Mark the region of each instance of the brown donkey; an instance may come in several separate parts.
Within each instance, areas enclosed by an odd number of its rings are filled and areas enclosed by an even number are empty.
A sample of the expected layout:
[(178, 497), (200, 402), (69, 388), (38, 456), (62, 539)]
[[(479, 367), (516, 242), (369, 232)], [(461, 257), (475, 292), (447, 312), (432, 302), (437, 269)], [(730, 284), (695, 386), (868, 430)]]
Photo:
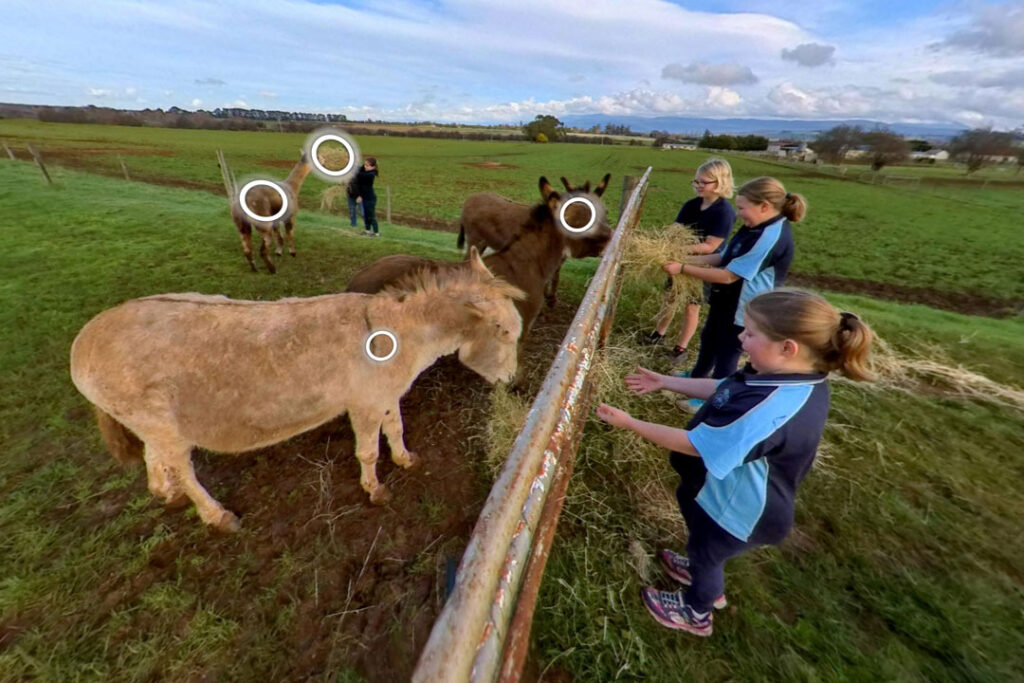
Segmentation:
[[(469, 248), (476, 247), (482, 254), (487, 247), (497, 252), (507, 246), (529, 220), (533, 206), (516, 202), (494, 193), (485, 192), (472, 195), (464, 202), (460, 218), (460, 230), (456, 245), (460, 248), (467, 244)], [(577, 196), (584, 196), (594, 202), (603, 195), (611, 176), (606, 174), (591, 194), (589, 181), (575, 188), (563, 175), (560, 179), (568, 193)], [(589, 212), (583, 207), (573, 204), (566, 212), (566, 219), (572, 225), (583, 225), (589, 218)], [(545, 291), (545, 297), (549, 306), (556, 304), (560, 267), (551, 278)], [(593, 232), (598, 235), (611, 235), (611, 229), (602, 213), (602, 221)], [(572, 253), (578, 259), (580, 254)]]
[[(600, 255), (610, 236), (600, 232), (578, 236), (569, 233), (555, 224), (563, 199), (550, 185), (545, 177), (538, 182), (544, 202), (533, 207), (513, 239), (499, 251), (484, 257), (483, 261), (491, 272), (525, 292), (526, 298), (516, 303), (522, 318), (523, 329), (520, 345), (527, 335), (540, 310), (544, 297), (545, 286), (560, 267), (566, 253), (580, 257)], [(384, 257), (357, 272), (350, 281), (346, 291), (352, 292), (375, 293), (389, 286), (394, 286), (408, 273), (423, 269), (441, 273), (454, 272), (468, 267), (466, 263), (431, 259), (412, 255), (397, 254)], [(470, 249), (473, 259), (477, 258), (475, 248)], [(567, 214), (567, 221), (572, 222), (572, 217)]]
[(489, 382), (512, 379), (516, 370), (516, 348), (522, 322), (513, 302), (523, 293), (490, 273), (475, 253), (468, 267), (452, 273), (413, 273), (400, 292), (386, 291), (376, 295), (340, 294), (266, 302), (244, 301), (198, 294), (167, 294), (131, 300), (97, 315), (82, 328), (71, 348), (71, 377), (76, 387), (95, 406), (104, 440), (118, 461), (145, 460), (150, 491), (172, 505), (191, 499), (203, 521), (227, 532), (238, 529), (238, 517), (223, 508), (197, 481), (190, 455), (195, 446), (222, 453), (238, 453), (274, 444), (348, 412), (355, 435), (362, 485), (374, 503), (384, 503), (391, 495), (376, 477), (379, 431), (383, 428), (396, 464), (409, 468), (417, 460), (404, 444), (399, 401), (420, 373), (442, 355), (458, 351), (459, 359)]
[[(253, 272), (257, 271), (253, 256), (252, 243), (252, 233), (254, 229), (261, 234), (260, 255), (271, 274), (276, 273), (276, 268), (270, 256), (269, 250), (270, 244), (276, 244), (276, 255), (281, 256), (283, 252), (284, 240), (280, 229), (283, 225), (291, 256), (296, 256), (293, 233), (299, 192), (312, 167), (304, 151), (298, 162), (284, 181), (277, 184), (289, 201), (289, 208), (281, 217), (273, 221), (259, 221), (245, 213), (237, 195), (232, 198), (231, 215), (241, 238), (244, 254)], [(249, 191), (246, 196), (246, 204), (251, 211), (258, 216), (274, 216), (280, 211), (283, 205), (281, 194), (266, 185), (260, 185)]]

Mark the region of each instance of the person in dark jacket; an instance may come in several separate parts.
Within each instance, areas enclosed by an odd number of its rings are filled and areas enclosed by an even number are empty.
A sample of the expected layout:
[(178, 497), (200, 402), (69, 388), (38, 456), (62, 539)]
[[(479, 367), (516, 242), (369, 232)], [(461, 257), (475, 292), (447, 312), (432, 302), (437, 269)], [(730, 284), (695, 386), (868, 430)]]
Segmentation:
[(370, 236), (379, 236), (379, 229), (376, 214), (376, 204), (377, 198), (373, 186), (374, 180), (378, 175), (377, 158), (370, 156), (364, 159), (363, 168), (358, 171), (355, 178), (358, 195), (356, 201), (362, 205), (365, 229), (365, 235)]

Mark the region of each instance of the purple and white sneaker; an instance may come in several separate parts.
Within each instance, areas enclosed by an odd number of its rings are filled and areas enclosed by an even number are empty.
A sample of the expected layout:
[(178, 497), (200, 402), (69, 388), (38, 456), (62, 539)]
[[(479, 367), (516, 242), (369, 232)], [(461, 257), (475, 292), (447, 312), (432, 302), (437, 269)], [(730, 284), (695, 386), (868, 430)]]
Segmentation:
[[(659, 557), (668, 575), (682, 585), (689, 586), (692, 584), (692, 577), (689, 570), (689, 561), (687, 557), (666, 549), (659, 551)], [(722, 610), (729, 604), (724, 594), (716, 599), (713, 604), (714, 609)]]
[(699, 613), (685, 603), (681, 592), (660, 591), (652, 587), (645, 587), (641, 592), (644, 603), (648, 611), (659, 624), (671, 629), (680, 630), (699, 636), (706, 637), (711, 635), (713, 631), (711, 612)]

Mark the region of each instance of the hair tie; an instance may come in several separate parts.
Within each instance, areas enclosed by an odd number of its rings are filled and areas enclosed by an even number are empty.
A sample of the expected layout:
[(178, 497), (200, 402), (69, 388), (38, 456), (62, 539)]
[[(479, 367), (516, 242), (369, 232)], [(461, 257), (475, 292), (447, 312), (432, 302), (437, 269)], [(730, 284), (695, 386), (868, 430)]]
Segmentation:
[(845, 311), (840, 312), (840, 329), (850, 329), (852, 321), (859, 320), (858, 316), (854, 313)]
[(787, 200), (791, 199), (791, 193), (787, 192), (785, 195), (785, 199)]

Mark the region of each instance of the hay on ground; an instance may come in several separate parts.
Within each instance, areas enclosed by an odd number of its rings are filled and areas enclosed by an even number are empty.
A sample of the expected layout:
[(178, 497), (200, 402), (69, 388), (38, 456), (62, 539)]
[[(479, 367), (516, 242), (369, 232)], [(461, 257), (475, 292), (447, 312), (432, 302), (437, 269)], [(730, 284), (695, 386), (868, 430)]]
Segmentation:
[(335, 185), (324, 190), (320, 195), (321, 202), (320, 206), (320, 210), (329, 212), (333, 210), (334, 202), (339, 195), (344, 195), (346, 191), (345, 185)]

